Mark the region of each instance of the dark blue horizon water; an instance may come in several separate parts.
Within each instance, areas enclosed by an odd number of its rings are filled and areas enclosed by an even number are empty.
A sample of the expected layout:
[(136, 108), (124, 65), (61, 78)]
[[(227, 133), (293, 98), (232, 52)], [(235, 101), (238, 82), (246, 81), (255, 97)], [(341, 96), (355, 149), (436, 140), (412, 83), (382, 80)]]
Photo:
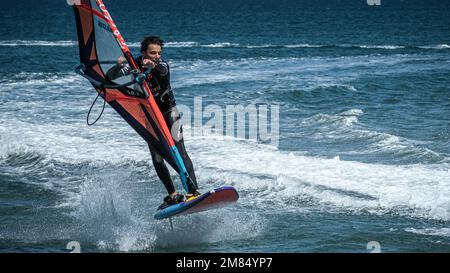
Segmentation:
[[(195, 167), (202, 191), (227, 184), (236, 187), (241, 195), (237, 206), (175, 219), (172, 233), (167, 222), (153, 220), (153, 214), (165, 191), (153, 168), (148, 150), (140, 137), (108, 106), (96, 126), (88, 127), (85, 123), (86, 114), (96, 94), (88, 82), (73, 72), (79, 61), (73, 10), (63, 0), (27, 1), (5, 2), (0, 13), (0, 59), (4, 65), (0, 69), (0, 252), (66, 252), (67, 242), (78, 241), (85, 252), (367, 252), (367, 242), (378, 241), (383, 252), (450, 252), (450, 7), (446, 1), (381, 1), (381, 6), (369, 6), (365, 0), (339, 1), (256, 1), (252, 0), (210, 1), (104, 1), (134, 55), (138, 53), (140, 40), (146, 35), (159, 35), (167, 42), (162, 56), (171, 64), (173, 87), (178, 104), (194, 109), (194, 98), (202, 98), (202, 106), (256, 105), (279, 106), (279, 143), (275, 146), (249, 139), (223, 138), (208, 134), (202, 136), (187, 134), (185, 142)], [(194, 124), (186, 123), (185, 132), (192, 132)], [(93, 117), (102, 109), (99, 102), (94, 108)], [(179, 180), (173, 172), (176, 187), (182, 189)]]

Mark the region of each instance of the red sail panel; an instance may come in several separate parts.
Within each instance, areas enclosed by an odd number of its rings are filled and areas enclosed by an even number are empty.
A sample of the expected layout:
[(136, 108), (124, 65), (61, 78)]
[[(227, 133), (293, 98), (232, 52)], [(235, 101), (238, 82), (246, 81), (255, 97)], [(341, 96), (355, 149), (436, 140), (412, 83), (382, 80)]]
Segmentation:
[[(73, 5), (76, 21), (79, 46), (80, 61), (84, 66), (84, 73), (88, 76), (103, 84), (114, 85), (124, 84), (131, 80), (132, 75), (123, 76), (115, 79), (110, 79), (106, 76), (108, 71), (116, 65), (120, 56), (132, 62), (134, 61), (124, 54), (123, 48), (125, 43), (119, 44), (113, 32), (101, 10), (94, 0), (81, 0), (79, 4)], [(160, 111), (157, 107), (156, 103), (152, 97), (146, 98), (142, 91), (141, 87), (136, 84), (126, 87), (121, 87), (117, 89), (103, 88), (93, 85), (95, 89), (127, 122), (146, 142), (150, 145), (178, 172), (180, 171), (170, 148), (174, 145), (169, 131)], [(131, 62), (131, 68), (136, 65)]]

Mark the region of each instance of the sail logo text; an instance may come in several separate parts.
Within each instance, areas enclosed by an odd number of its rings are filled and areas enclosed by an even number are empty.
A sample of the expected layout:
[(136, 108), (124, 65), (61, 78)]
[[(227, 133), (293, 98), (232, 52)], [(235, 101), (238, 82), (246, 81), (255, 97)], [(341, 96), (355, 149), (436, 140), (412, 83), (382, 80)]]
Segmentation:
[(109, 26), (110, 26), (114, 36), (118, 42), (121, 48), (128, 51), (128, 48), (116, 25), (115, 24), (112, 20), (112, 19), (108, 11), (103, 3), (100, 3), (99, 6), (100, 10), (102, 11), (103, 15), (108, 22)]

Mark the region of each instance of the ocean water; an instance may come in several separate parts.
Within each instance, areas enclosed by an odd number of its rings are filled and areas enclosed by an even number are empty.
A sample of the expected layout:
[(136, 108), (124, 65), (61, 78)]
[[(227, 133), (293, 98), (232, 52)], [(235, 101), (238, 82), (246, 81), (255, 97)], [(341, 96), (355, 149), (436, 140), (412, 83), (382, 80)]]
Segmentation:
[[(162, 56), (171, 64), (173, 87), (178, 104), (194, 109), (194, 98), (201, 98), (203, 106), (254, 105), (279, 106), (279, 138), (276, 144), (250, 138), (222, 137), (217, 134), (186, 134), (185, 144), (194, 164), (201, 192), (226, 184), (238, 188), (241, 197), (235, 206), (174, 219), (174, 231), (170, 230), (168, 221), (155, 221), (152, 215), (166, 193), (155, 172), (145, 142), (108, 106), (99, 122), (89, 128), (84, 120), (96, 94), (89, 82), (73, 72), (79, 61), (73, 12), (64, 0), (16, 1), (3, 3), (0, 15), (0, 134), (0, 252), (70, 252), (65, 248), (70, 241), (78, 241), (83, 252), (369, 252), (371, 242), (378, 242), (382, 252), (450, 252), (450, 6), (448, 1), (407, 1), (381, 0), (381, 5), (371, 6), (364, 0), (343, 1), (245, 0), (218, 1), (104, 1), (133, 53), (138, 54), (140, 40), (147, 35), (160, 35), (167, 42)], [(185, 132), (196, 132), (196, 124), (185, 122)], [(91, 119), (102, 110), (99, 101), (94, 107)], [(181, 184), (173, 171), (176, 188), (181, 189)]]

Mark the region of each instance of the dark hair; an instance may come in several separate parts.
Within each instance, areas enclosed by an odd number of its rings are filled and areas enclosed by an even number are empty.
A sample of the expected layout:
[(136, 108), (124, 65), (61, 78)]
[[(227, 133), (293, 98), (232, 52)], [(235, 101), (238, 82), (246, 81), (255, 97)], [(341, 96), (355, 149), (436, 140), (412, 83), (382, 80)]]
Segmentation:
[(146, 36), (142, 42), (141, 41), (141, 46), (140, 51), (142, 52), (146, 51), (149, 45), (151, 44), (155, 44), (160, 46), (163, 47), (163, 44), (164, 42), (160, 37), (156, 36)]

